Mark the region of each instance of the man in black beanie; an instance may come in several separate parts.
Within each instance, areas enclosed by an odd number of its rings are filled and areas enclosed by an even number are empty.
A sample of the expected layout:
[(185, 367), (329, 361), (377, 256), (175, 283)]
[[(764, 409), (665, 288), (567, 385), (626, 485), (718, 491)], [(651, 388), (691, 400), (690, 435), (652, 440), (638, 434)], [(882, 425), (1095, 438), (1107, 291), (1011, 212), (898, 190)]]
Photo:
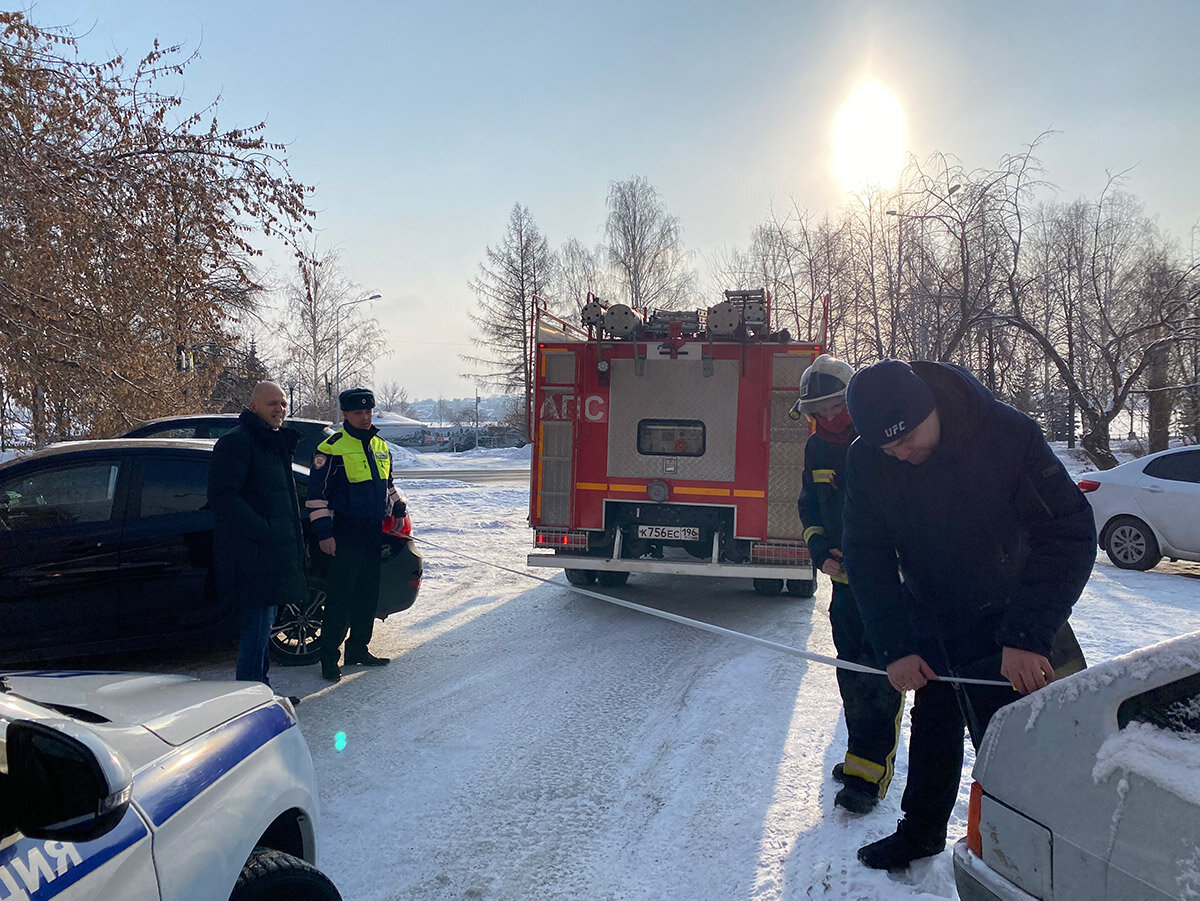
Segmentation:
[[(908, 775), (897, 832), (858, 850), (858, 859), (871, 868), (895, 870), (942, 851), (962, 774), (964, 725), (977, 748), (994, 711), (1055, 678), (1058, 658), (1072, 658), (1057, 669), (1059, 675), (1082, 668), (1082, 656), (1066, 622), (1088, 579), (1097, 551), (1092, 511), (1031, 418), (1000, 401), (966, 369), (950, 364), (886, 359), (855, 373), (847, 392), (847, 406), (860, 437), (849, 449), (843, 527), (844, 562), (871, 642), (897, 691), (913, 690)], [(968, 685), (941, 681), (939, 676), (1005, 681), (1004, 686)]]
[(314, 454), (306, 505), (312, 530), (322, 552), (330, 556), (329, 587), (321, 638), (321, 665), (323, 678), (334, 683), (341, 679), (340, 661), (342, 640), (346, 640), (345, 665), (383, 666), (390, 660), (368, 652), (378, 600), (384, 517), (405, 515), (405, 504), (392, 483), (392, 460), (389, 448), (372, 423), (375, 400), (373, 393), (366, 388), (352, 388), (339, 393), (339, 403), (344, 420), (343, 427), (323, 441)]

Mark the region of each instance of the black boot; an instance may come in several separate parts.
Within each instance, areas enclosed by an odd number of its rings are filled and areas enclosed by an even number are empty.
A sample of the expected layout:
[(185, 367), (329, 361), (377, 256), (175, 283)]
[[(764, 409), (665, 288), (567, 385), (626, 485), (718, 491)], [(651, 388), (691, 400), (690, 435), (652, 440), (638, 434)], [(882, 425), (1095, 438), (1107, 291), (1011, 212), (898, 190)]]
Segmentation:
[(385, 666), (390, 662), (390, 658), (373, 656), (367, 649), (352, 652), (348, 649), (345, 654), (345, 665), (359, 665), (371, 667)]
[(892, 835), (860, 848), (857, 853), (858, 859), (867, 867), (892, 871), (905, 869), (915, 860), (936, 855), (943, 851), (945, 846), (945, 836), (944, 831), (940, 838), (927, 835), (913, 835), (911, 827), (906, 826), (906, 820), (900, 820), (896, 832)]
[(341, 680), (341, 671), (336, 661), (321, 661), (321, 672), (322, 678), (328, 681), (336, 683)]
[(839, 762), (832, 768), (832, 777), (834, 781), (839, 783), (844, 784), (845, 780), (844, 771), (844, 763)]
[(864, 815), (874, 809), (878, 802), (878, 787), (860, 778), (843, 774), (842, 782), (844, 787), (837, 792), (834, 801), (835, 806), (839, 807), (854, 815)]

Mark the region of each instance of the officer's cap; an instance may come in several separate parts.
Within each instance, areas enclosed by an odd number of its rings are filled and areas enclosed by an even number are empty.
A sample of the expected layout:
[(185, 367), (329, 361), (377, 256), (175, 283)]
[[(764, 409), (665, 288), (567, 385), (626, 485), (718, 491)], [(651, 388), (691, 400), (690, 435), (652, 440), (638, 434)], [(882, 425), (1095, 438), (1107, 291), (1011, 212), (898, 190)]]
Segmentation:
[(375, 397), (370, 389), (356, 387), (339, 392), (339, 405), (341, 410), (348, 411), (371, 409), (375, 408)]

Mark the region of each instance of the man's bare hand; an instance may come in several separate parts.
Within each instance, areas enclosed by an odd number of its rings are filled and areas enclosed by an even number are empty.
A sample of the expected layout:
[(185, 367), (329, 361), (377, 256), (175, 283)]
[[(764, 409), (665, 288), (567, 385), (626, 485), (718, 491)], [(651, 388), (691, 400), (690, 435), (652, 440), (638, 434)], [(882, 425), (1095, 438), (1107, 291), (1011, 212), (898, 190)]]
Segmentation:
[(822, 572), (832, 577), (846, 574), (842, 563), (843, 555), (842, 549), (834, 548), (829, 550), (831, 557), (823, 562), (820, 568)]
[(1008, 679), (1015, 689), (1023, 694), (1028, 694), (1047, 685), (1054, 678), (1052, 665), (1046, 657), (1033, 651), (1005, 646), (1002, 651), (1001, 674)]
[(929, 680), (936, 680), (938, 676), (920, 655), (912, 654), (894, 661), (886, 666), (887, 673), (890, 684), (898, 691), (915, 690), (922, 688)]
[(324, 553), (330, 556), (336, 556), (336, 543), (335, 538), (329, 537), (318, 542), (320, 550)]

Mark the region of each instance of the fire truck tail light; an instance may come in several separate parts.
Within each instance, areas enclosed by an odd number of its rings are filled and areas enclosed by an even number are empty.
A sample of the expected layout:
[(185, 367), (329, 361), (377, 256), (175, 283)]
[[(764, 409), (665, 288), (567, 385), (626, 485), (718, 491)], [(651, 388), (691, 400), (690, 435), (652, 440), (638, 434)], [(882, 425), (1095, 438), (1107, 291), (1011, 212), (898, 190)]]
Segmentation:
[(766, 564), (786, 564), (801, 563), (810, 561), (811, 557), (806, 545), (776, 540), (768, 542), (759, 542), (752, 545), (751, 550), (751, 562)]
[(588, 534), (583, 531), (560, 529), (536, 529), (535, 534), (535, 547), (547, 547), (559, 549), (581, 549), (586, 550), (588, 546)]

